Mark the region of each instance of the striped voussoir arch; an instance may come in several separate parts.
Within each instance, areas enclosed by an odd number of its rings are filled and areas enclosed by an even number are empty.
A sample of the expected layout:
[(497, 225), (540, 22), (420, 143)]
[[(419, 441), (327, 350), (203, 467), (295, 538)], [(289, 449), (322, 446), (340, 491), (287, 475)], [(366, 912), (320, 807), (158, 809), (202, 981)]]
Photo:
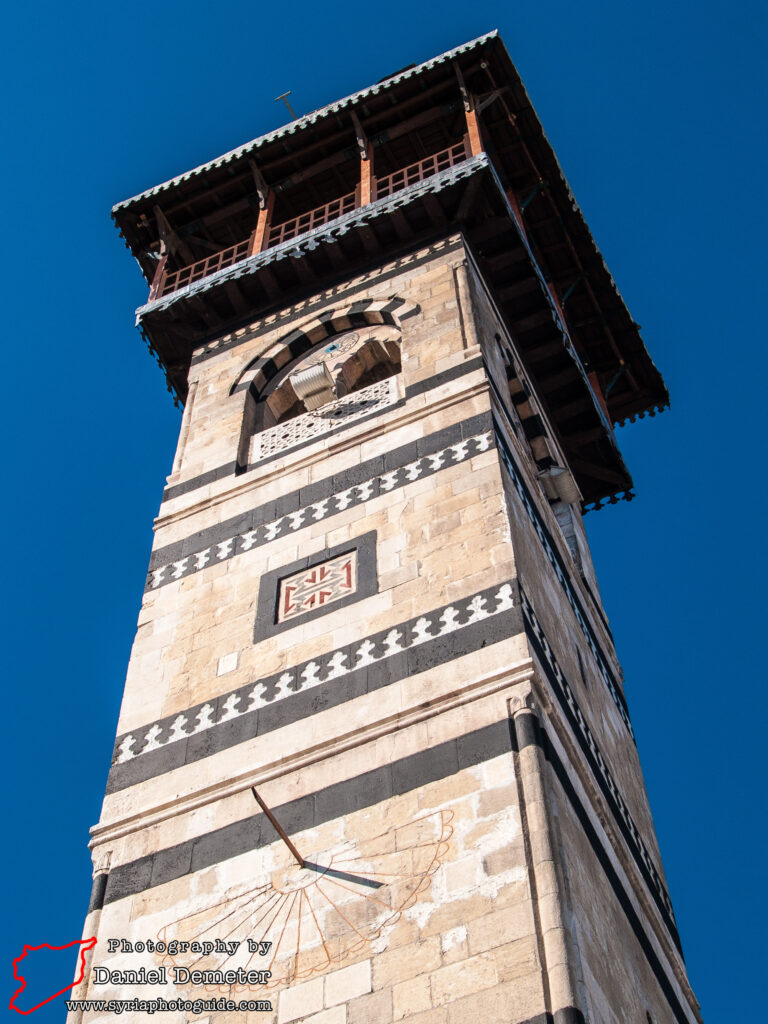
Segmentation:
[(418, 305), (399, 298), (381, 300), (361, 300), (346, 306), (328, 310), (278, 340), (263, 354), (249, 363), (241, 372), (230, 391), (230, 395), (248, 389), (256, 398), (279, 370), (323, 341), (348, 330), (384, 324), (399, 328), (401, 322), (419, 311)]

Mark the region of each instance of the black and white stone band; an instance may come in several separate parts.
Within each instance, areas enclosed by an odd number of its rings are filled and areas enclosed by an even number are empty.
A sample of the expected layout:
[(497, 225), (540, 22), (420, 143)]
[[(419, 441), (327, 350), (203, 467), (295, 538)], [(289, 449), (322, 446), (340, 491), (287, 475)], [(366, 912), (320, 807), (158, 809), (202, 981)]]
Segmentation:
[(464, 462), (492, 447), (497, 447), (520, 500), (570, 605), (600, 674), (629, 733), (633, 732), (624, 695), (608, 663), (570, 578), (570, 572), (527, 487), (500, 425), (495, 423), (489, 412), (454, 425), (297, 491), (153, 552), (146, 589), (153, 590), (199, 571), (209, 565), (224, 561), (375, 497)]
[(371, 460), (379, 465), (382, 471), (361, 480), (361, 467), (339, 475), (340, 481), (335, 478), (290, 494), (280, 501), (261, 506), (244, 515), (196, 534), (186, 540), (153, 553), (146, 588), (152, 590), (285, 536), (414, 481), (467, 461), (494, 446), (491, 432), (486, 430), (467, 436), (467, 425), (482, 417), (434, 434), (420, 442), (403, 446), (379, 460)]
[(202, 704), (198, 704), (117, 738), (107, 792), (115, 792), (198, 760), (341, 703), (450, 661), (522, 632), (523, 627), (515, 580), (484, 590), (364, 638), (359, 641), (245, 685)]
[[(544, 728), (539, 727), (520, 737), (512, 721), (504, 719), (306, 795), (273, 809), (287, 832), (293, 834), (418, 789), (505, 754), (510, 754), (533, 742), (540, 746), (578, 821), (625, 918), (665, 996), (677, 1024), (690, 1024), (690, 1018), (679, 1000), (668, 973), (605, 846), (570, 777), (571, 768), (562, 761)], [(104, 895), (105, 905), (137, 894), (272, 843), (276, 837), (264, 814), (258, 813), (212, 831), (114, 867), (109, 874)], [(569, 1011), (558, 1019), (568, 1024), (581, 1019)]]

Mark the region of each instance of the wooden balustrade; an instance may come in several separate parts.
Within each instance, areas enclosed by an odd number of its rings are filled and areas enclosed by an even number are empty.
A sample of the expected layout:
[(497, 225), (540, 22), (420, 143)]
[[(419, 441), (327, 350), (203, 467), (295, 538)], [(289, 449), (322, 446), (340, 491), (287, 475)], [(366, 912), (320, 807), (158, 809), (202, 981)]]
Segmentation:
[(250, 238), (176, 271), (160, 271), (159, 278), (150, 295), (150, 301), (165, 296), (218, 271), (241, 261), (263, 248), (275, 246), (321, 226), (364, 204), (369, 195), (372, 200), (386, 197), (408, 186), (425, 179), (466, 159), (469, 152), (466, 140), (379, 179), (371, 174), (362, 195), (360, 189), (291, 219), (267, 228), (268, 214), (259, 220), (267, 242), (259, 237), (257, 246), (254, 240), (258, 230)]
[(382, 198), (433, 175), (466, 159), (467, 155), (466, 144), (463, 142), (376, 180), (375, 187), (375, 195), (376, 199)]
[(322, 225), (356, 208), (356, 191), (339, 199), (335, 199), (317, 208), (285, 222), (273, 226), (269, 234), (268, 246), (274, 246)]
[(244, 240), (207, 258), (175, 271), (164, 273), (157, 292), (158, 297), (164, 296), (181, 288), (242, 260), (248, 255), (249, 240)]

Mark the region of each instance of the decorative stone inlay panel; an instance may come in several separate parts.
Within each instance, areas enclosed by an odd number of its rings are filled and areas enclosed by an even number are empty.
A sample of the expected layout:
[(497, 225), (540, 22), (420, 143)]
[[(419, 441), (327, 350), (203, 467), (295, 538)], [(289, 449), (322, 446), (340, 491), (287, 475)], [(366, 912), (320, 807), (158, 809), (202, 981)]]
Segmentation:
[(331, 559), (322, 564), (288, 577), (280, 582), (278, 597), (277, 621), (282, 622), (299, 617), (305, 613), (335, 602), (355, 592), (357, 587), (357, 552), (353, 551), (342, 556)]
[(304, 442), (321, 437), (333, 431), (337, 426), (355, 421), (394, 404), (398, 398), (397, 377), (391, 377), (362, 389), (326, 405), (314, 412), (309, 412), (260, 432), (252, 438), (249, 459), (250, 465), (275, 454), (281, 454)]

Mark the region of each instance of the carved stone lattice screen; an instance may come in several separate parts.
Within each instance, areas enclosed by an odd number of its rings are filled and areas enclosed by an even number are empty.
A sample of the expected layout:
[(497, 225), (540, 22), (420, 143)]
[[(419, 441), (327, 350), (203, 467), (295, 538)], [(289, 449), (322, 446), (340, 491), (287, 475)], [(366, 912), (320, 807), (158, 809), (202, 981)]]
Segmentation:
[(398, 399), (397, 377), (390, 377), (328, 404), (315, 412), (304, 414), (256, 434), (252, 439), (249, 462), (254, 463), (275, 455), (281, 454), (302, 443), (330, 433), (337, 428), (378, 411), (394, 403)]

